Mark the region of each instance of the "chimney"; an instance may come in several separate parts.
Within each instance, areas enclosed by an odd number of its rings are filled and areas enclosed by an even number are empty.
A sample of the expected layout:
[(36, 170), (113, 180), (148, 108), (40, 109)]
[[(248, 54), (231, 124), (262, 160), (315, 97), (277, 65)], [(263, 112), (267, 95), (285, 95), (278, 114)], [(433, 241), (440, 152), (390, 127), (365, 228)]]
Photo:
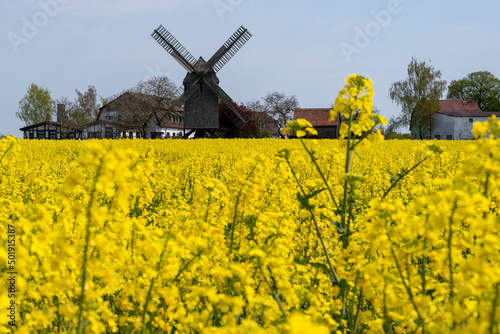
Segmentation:
[(57, 104), (57, 122), (61, 122), (65, 120), (66, 120), (65, 113), (65, 104)]

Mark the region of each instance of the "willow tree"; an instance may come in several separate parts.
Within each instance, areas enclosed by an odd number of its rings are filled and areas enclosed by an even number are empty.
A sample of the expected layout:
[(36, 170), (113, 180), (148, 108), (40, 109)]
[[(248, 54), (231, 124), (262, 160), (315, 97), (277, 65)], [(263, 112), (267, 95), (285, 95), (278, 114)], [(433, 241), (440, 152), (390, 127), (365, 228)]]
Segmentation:
[(401, 113), (399, 119), (402, 125), (409, 126), (411, 131), (417, 133), (419, 138), (422, 140), (427, 129), (428, 121), (431, 115), (440, 109), (439, 100), (446, 89), (446, 80), (441, 80), (441, 72), (426, 62), (412, 58), (407, 70), (408, 76), (405, 80), (392, 83), (389, 92), (389, 96), (397, 105), (401, 107)]

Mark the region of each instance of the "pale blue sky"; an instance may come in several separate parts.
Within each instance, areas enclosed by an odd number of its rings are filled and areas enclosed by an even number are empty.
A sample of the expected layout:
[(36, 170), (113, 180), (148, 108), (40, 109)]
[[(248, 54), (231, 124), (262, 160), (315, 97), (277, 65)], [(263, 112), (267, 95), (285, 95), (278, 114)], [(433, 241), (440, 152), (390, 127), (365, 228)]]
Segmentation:
[(387, 96), (390, 83), (406, 78), (406, 67), (413, 56), (421, 60), (430, 60), (448, 82), (475, 71), (486, 70), (500, 78), (500, 24), (498, 20), (500, 4), (497, 0), (466, 1), (462, 0), (376, 0), (342, 1), (311, 0), (307, 1), (215, 0), (1, 0), (0, 9), (0, 133), (21, 136), (19, 128), (25, 125), (14, 116), (20, 100), (32, 82), (50, 89), (53, 98), (64, 96), (75, 99), (75, 89), (83, 91), (93, 84), (100, 96), (109, 97), (154, 74), (165, 74), (179, 86), (186, 73), (179, 64), (159, 46), (150, 35), (161, 23), (196, 57), (209, 58), (241, 24), (254, 35), (250, 40), (218, 74), (221, 87), (236, 101), (244, 103), (275, 91), (297, 96), (302, 108), (330, 107), (343, 85), (343, 79), (351, 73), (367, 76), (374, 81), (375, 95), (374, 102), (384, 116), (389, 117), (400, 112)]

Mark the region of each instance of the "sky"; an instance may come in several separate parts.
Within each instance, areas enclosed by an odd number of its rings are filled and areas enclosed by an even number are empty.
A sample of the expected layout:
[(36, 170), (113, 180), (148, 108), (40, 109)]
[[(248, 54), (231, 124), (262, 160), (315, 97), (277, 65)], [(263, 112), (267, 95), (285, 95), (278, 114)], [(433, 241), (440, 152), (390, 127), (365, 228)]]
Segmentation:
[(218, 73), (220, 85), (236, 102), (245, 103), (274, 92), (297, 96), (301, 108), (330, 108), (344, 84), (344, 78), (353, 73), (372, 79), (375, 91), (374, 104), (387, 119), (400, 113), (399, 107), (388, 98), (390, 84), (407, 78), (407, 66), (413, 58), (430, 63), (448, 83), (477, 71), (489, 71), (500, 78), (500, 22), (498, 18), (500, 2), (496, 0), (372, 0), (346, 1), (326, 0), (31, 0), (0, 0), (0, 134), (22, 137), (21, 129), (25, 124), (15, 116), (19, 103), (31, 83), (47, 88), (54, 100), (64, 96), (76, 99), (75, 89), (86, 91), (90, 85), (95, 86), (98, 95), (105, 98), (117, 94), (154, 75), (164, 75), (180, 86), (186, 72), (150, 35), (161, 24), (196, 58), (202, 55), (206, 61), (242, 24), (253, 36)]

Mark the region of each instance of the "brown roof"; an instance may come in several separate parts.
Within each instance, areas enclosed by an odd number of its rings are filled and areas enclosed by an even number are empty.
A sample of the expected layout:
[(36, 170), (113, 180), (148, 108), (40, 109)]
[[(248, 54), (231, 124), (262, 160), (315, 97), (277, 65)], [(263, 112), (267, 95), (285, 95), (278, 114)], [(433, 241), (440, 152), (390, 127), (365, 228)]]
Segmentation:
[(177, 109), (169, 111), (168, 113), (166, 109), (157, 110), (156, 112), (156, 116), (158, 120), (160, 123), (159, 125), (163, 127), (182, 128), (183, 128), (183, 122), (172, 122), (169, 117), (168, 114), (175, 116), (183, 117), (184, 113), (182, 108), (177, 108)]
[(478, 112), (482, 112), (482, 111), (479, 107), (476, 102), (471, 99), (466, 99), (468, 100), (441, 100), (439, 101), (440, 107), (440, 112), (459, 112), (466, 111), (468, 112), (473, 111)]
[(465, 99), (467, 100), (439, 100), (439, 105), (441, 108), (440, 112), (441, 111), (453, 112), (462, 111), (482, 111), (474, 100), (470, 99)]
[(489, 117), (494, 114), (497, 116), (500, 116), (500, 112), (483, 112), (479, 107), (476, 102), (471, 99), (467, 99), (465, 100), (441, 100), (439, 101), (441, 109), (437, 112), (439, 113), (451, 116), (458, 117)]
[(262, 123), (271, 122), (276, 122), (276, 119), (275, 119), (271, 116), (265, 112), (252, 111), (254, 119), (257, 122), (264, 122)]
[[(183, 122), (172, 122), (168, 114), (176, 116), (184, 117), (184, 109), (181, 107), (177, 107), (172, 110), (168, 110), (168, 105), (160, 108), (155, 111), (157, 120), (159, 121), (159, 125), (163, 127), (179, 128), (183, 128)], [(101, 113), (106, 107), (111, 106), (119, 99), (123, 99), (126, 95), (131, 96), (145, 103), (155, 106), (157, 102), (155, 96), (139, 93), (128, 91), (123, 93), (117, 97), (101, 108), (97, 119), (100, 119)]]
[(26, 131), (30, 129), (38, 127), (42, 125), (52, 125), (57, 127), (60, 126), (70, 129), (79, 130), (83, 128), (86, 124), (78, 124), (70, 122), (65, 122), (47, 121), (43, 121), (38, 123), (26, 126), (22, 128), (20, 128), (20, 131)]
[(254, 121), (256, 122), (260, 129), (268, 132), (272, 135), (278, 135), (280, 134), (278, 125), (277, 120), (265, 112), (259, 112), (253, 111), (252, 114), (253, 112)]
[(484, 111), (486, 112), (479, 111), (481, 112), (475, 111), (458, 111), (454, 112), (448, 111), (441, 111), (437, 112), (439, 113), (455, 117), (490, 117), (491, 115), (495, 115), (500, 118), (500, 112), (490, 112)]
[(311, 123), (313, 127), (324, 126), (338, 126), (338, 116), (333, 122), (329, 122), (331, 108), (306, 108), (308, 109), (300, 108), (295, 108), (294, 115), (293, 119), (296, 120), (300, 118), (305, 119)]

